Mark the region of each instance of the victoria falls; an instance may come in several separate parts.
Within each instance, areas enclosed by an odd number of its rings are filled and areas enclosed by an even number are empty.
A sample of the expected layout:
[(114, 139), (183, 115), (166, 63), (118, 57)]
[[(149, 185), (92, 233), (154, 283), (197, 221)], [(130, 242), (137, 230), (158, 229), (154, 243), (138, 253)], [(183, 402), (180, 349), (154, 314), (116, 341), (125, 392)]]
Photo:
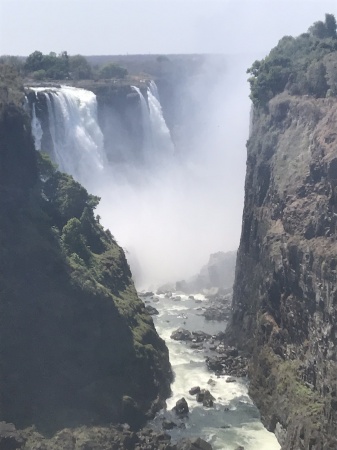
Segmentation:
[(34, 51), (25, 56), (0, 55), (0, 450), (333, 450), (337, 447), (336, 328), (336, 311), (337, 49), (337, 26), (334, 14), (327, 13), (296, 36), (285, 35), (254, 62), (251, 53), (177, 53), (90, 55)]

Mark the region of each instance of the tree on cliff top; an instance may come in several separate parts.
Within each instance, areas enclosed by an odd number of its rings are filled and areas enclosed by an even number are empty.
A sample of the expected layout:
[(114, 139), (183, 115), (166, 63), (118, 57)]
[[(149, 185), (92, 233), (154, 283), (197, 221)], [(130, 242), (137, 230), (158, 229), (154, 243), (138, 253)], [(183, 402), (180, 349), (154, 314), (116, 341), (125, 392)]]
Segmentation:
[(125, 78), (128, 73), (127, 69), (124, 68), (114, 63), (109, 63), (100, 68), (99, 73), (99, 77), (105, 79), (118, 78), (120, 79)]
[(335, 39), (337, 38), (336, 29), (337, 28), (335, 16), (331, 14), (326, 14), (325, 17), (325, 22), (319, 21), (314, 23), (309, 29), (309, 33), (310, 33), (315, 37), (320, 38), (318, 39), (331, 38)]
[(296, 38), (289, 36), (283, 37), (275, 48), (273, 48), (267, 57), (260, 61), (255, 61), (247, 71), (251, 75), (249, 80), (251, 91), (250, 96), (255, 106), (266, 106), (269, 100), (285, 90), (292, 95), (299, 95), (308, 94), (317, 97), (323, 97), (327, 95), (334, 95), (335, 90), (329, 81), (331, 77), (326, 77), (327, 71), (324, 56), (337, 54), (336, 18), (331, 14), (326, 14), (325, 22), (317, 22), (305, 33)]
[(64, 51), (57, 56), (55, 52), (51, 52), (47, 55), (45, 55), (39, 51), (35, 51), (28, 56), (25, 62), (24, 66), (24, 70), (26, 74), (31, 73), (34, 77), (34, 73), (38, 73), (40, 77), (42, 72), (40, 71), (44, 71), (44, 77), (52, 79), (63, 79), (69, 77), (69, 57), (66, 51)]

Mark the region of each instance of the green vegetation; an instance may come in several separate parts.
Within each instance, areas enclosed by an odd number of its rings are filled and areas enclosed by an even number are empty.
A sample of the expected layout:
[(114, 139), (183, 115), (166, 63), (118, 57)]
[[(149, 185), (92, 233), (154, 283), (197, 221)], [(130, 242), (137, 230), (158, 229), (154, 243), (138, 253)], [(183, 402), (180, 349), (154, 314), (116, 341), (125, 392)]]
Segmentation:
[(289, 360), (277, 363), (273, 370), (277, 380), (277, 393), (280, 397), (289, 399), (289, 403), (292, 404), (291, 413), (298, 416), (314, 417), (317, 414), (323, 414), (324, 402), (319, 393), (306, 385), (301, 377), (301, 364), (299, 360)]
[(48, 78), (51, 79), (64, 79), (69, 77), (69, 57), (66, 51), (65, 51), (58, 55), (54, 52), (50, 52), (48, 55), (44, 55), (41, 51), (35, 51), (27, 57), (24, 66), (24, 71), (26, 74), (30, 73), (34, 77), (38, 79)]
[(91, 195), (70, 176), (59, 172), (46, 155), (35, 151), (29, 125), (30, 120), (23, 110), (23, 89), (12, 67), (0, 67), (1, 97), (0, 134), (0, 353), (0, 371), (1, 375), (0, 398), (2, 419), (23, 427), (34, 424), (43, 432), (53, 432), (58, 429), (83, 424), (101, 424), (122, 420), (123, 395), (132, 397), (139, 407), (139, 416), (123, 418), (138, 427), (145, 419), (145, 414), (159, 395), (160, 401), (169, 396), (171, 376), (167, 348), (155, 331), (152, 320), (136, 293), (124, 252), (117, 244), (110, 232), (103, 229), (94, 213), (99, 198)]
[(96, 79), (110, 79), (114, 78), (121, 79), (125, 78), (128, 73), (126, 69), (114, 63), (109, 63), (102, 66), (93, 68), (85, 57), (81, 55), (75, 55), (71, 56), (65, 51), (57, 55), (54, 51), (44, 55), (41, 51), (35, 51), (29, 55), (24, 63), (15, 57), (5, 56), (1, 57), (0, 60), (17, 68), (22, 71), (24, 75), (29, 76), (38, 81), (46, 79), (57, 80), (70, 79), (75, 80)]
[(255, 106), (265, 106), (272, 97), (286, 90), (290, 95), (311, 95), (318, 97), (337, 95), (336, 71), (337, 61), (337, 46), (336, 23), (335, 16), (326, 13), (325, 22), (317, 22), (305, 33), (296, 38), (288, 36), (283, 37), (267, 57), (260, 61), (255, 61), (247, 71), (251, 76), (249, 80), (251, 91), (251, 98)]
[(93, 78), (93, 71), (91, 66), (85, 57), (81, 55), (73, 55), (75, 56), (70, 56), (69, 60), (69, 64), (70, 76), (71, 78), (76, 80), (91, 79)]
[(120, 78), (118, 79), (124, 78), (127, 74), (127, 70), (114, 63), (110, 63), (105, 65), (99, 70), (99, 78), (107, 79), (116, 78)]
[(2, 63), (0, 58), (0, 114), (1, 116), (1, 111), (6, 103), (17, 105), (22, 104), (24, 96), (24, 92), (22, 86), (21, 80), (17, 69), (14, 65), (3, 62)]

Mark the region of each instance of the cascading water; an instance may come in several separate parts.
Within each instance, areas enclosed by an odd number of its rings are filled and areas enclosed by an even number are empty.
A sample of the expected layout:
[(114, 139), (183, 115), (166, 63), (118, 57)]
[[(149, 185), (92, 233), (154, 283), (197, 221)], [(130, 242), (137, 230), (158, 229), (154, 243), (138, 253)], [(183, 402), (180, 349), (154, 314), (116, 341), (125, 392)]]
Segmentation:
[(170, 132), (164, 119), (161, 105), (159, 99), (158, 90), (156, 84), (152, 81), (151, 81), (147, 92), (148, 96), (148, 101), (149, 107), (151, 128), (153, 141), (153, 146), (156, 150), (161, 152), (165, 154), (173, 154), (174, 148), (171, 138)]
[(151, 81), (147, 90), (148, 104), (146, 101), (142, 93), (138, 87), (132, 85), (132, 87), (138, 94), (140, 98), (143, 129), (143, 150), (146, 160), (160, 160), (161, 157), (168, 157), (174, 154), (174, 147), (169, 130), (164, 118), (156, 84), (152, 81)]
[(143, 132), (143, 153), (146, 160), (148, 160), (151, 155), (153, 143), (152, 138), (152, 128), (150, 118), (148, 105), (140, 89), (135, 86), (131, 87), (136, 91), (139, 96), (140, 100), (141, 112), (141, 116)]
[(35, 103), (33, 103), (32, 108), (32, 123), (31, 121), (33, 137), (34, 139), (35, 149), (39, 151), (41, 150), (41, 142), (43, 134), (41, 123), (37, 117), (36, 116), (36, 110)]
[[(91, 186), (93, 181), (102, 171), (105, 165), (104, 142), (103, 135), (98, 124), (97, 115), (97, 104), (95, 94), (87, 90), (64, 86), (60, 88), (34, 88), (36, 93), (41, 92), (45, 95), (48, 110), (49, 130), (53, 147), (53, 153), (55, 161), (61, 170), (71, 174), (76, 179), (81, 182), (87, 187)], [(36, 126), (37, 122), (35, 111), (35, 106), (33, 103), (32, 121), (34, 122), (32, 126), (35, 142), (41, 142), (41, 127)]]

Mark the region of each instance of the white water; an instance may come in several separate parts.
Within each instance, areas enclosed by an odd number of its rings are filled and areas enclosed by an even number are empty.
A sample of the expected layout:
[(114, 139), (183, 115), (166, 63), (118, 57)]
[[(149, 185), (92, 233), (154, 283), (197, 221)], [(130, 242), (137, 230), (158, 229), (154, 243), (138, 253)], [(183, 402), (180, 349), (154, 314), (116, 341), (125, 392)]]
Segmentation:
[[(191, 350), (184, 342), (173, 341), (170, 337), (171, 333), (179, 327), (183, 327), (192, 331), (201, 330), (212, 335), (224, 330), (226, 324), (222, 322), (210, 322), (205, 320), (201, 313), (200, 308), (207, 304), (208, 300), (201, 295), (196, 295), (195, 299), (203, 300), (201, 304), (192, 299), (180, 294), (181, 298), (179, 302), (164, 297), (163, 295), (159, 295), (160, 301), (152, 305), (161, 313), (153, 318), (158, 332), (165, 341), (169, 349), (170, 359), (175, 375), (175, 379), (172, 387), (173, 395), (167, 402), (167, 410), (159, 414), (154, 422), (154, 426), (160, 427), (163, 416), (178, 424), (183, 421), (187, 429), (175, 428), (169, 432), (174, 440), (191, 436), (199, 436), (211, 443), (214, 450), (235, 450), (240, 444), (246, 450), (279, 450), (280, 446), (277, 441), (275, 435), (267, 431), (263, 426), (260, 420), (258, 411), (249, 397), (247, 391), (247, 382), (242, 379), (234, 383), (226, 383), (227, 376), (217, 377), (206, 369), (203, 350)], [(210, 390), (215, 399), (214, 408), (206, 408), (196, 402), (195, 396), (191, 396), (188, 392), (194, 386)], [(187, 400), (190, 410), (188, 419), (179, 420), (171, 411), (176, 401), (183, 397)], [(210, 379), (215, 383), (213, 386), (208, 383)], [(225, 425), (229, 428), (220, 428)]]
[(138, 87), (132, 85), (132, 87), (138, 94), (140, 98), (143, 129), (143, 151), (145, 158), (149, 163), (154, 161), (161, 162), (163, 158), (173, 155), (174, 151), (174, 147), (169, 130), (164, 118), (156, 84), (152, 80), (147, 91), (148, 103), (146, 101), (142, 93)]
[(36, 150), (41, 151), (41, 142), (43, 134), (41, 123), (39, 120), (36, 116), (36, 112), (35, 103), (33, 103), (32, 110), (32, 123), (31, 121), (32, 128), (32, 132), (34, 140), (35, 148)]
[(157, 151), (161, 152), (165, 154), (173, 154), (174, 150), (174, 147), (171, 139), (170, 132), (164, 119), (158, 93), (157, 87), (153, 80), (151, 81), (147, 92), (148, 96), (148, 100), (150, 117), (152, 135), (153, 143), (153, 148)]
[[(92, 186), (95, 179), (101, 175), (105, 164), (104, 143), (103, 135), (98, 124), (97, 115), (97, 103), (95, 94), (86, 90), (65, 86), (59, 88), (36, 88), (34, 92), (44, 92), (46, 97), (49, 119), (49, 129), (53, 145), (54, 158), (59, 167), (59, 169), (73, 175), (75, 179), (81, 182), (87, 187)], [(34, 139), (38, 139), (37, 128), (33, 126)]]
[(143, 154), (146, 162), (150, 162), (149, 160), (153, 154), (152, 137), (152, 130), (150, 118), (148, 105), (142, 93), (138, 87), (132, 85), (132, 87), (137, 93), (139, 95), (141, 108), (141, 113), (143, 133)]

